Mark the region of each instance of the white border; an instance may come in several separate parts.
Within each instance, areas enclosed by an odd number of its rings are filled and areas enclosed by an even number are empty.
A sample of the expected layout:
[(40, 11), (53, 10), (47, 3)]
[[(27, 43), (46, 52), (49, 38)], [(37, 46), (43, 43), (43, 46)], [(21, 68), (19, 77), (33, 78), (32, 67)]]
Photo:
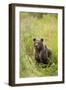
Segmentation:
[[(26, 7), (16, 7), (15, 10), (15, 84), (30, 83), (45, 82), (49, 82), (62, 81), (62, 10), (60, 9), (54, 9), (40, 8)], [(36, 12), (51, 13), (57, 13), (58, 15), (58, 76), (53, 76), (45, 77), (41, 77), (37, 78), (39, 77), (29, 78), (19, 78), (19, 12), (23, 11), (21, 12), (25, 11), (23, 12)]]

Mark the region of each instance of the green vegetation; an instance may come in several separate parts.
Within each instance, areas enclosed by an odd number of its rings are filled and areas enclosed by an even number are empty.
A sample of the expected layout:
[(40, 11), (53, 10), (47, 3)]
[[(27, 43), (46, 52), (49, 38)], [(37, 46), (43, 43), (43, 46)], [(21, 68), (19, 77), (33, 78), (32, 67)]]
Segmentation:
[[(57, 61), (58, 55), (58, 49), (57, 44), (58, 46), (58, 40), (57, 42), (58, 35), (56, 34), (58, 34), (57, 30), (58, 30), (57, 26), (58, 18), (57, 14), (51, 14), (47, 13), (49, 14), (45, 13), (44, 14), (40, 13), (30, 13), (20, 12), (20, 77), (34, 77), (39, 76), (37, 77), (42, 76), (54, 76), (58, 74), (58, 59)], [(48, 64), (45, 68), (45, 65), (37, 64), (35, 63), (34, 54), (33, 39), (34, 38), (39, 39), (43, 38), (44, 40), (44, 44), (48, 45), (46, 46), (50, 48), (51, 48), (52, 52), (52, 64), (49, 66)]]

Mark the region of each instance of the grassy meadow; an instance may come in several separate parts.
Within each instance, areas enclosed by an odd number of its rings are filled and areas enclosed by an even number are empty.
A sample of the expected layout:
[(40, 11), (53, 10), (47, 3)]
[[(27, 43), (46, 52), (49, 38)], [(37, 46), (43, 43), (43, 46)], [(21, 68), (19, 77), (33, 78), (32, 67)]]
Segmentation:
[[(20, 48), (20, 66), (19, 64), (20, 68), (20, 74), (19, 72), (20, 78), (25, 77), (35, 77), (50, 76), (56, 76), (58, 73), (58, 40), (57, 42), (58, 38), (58, 34), (57, 36), (58, 32), (58, 16), (57, 14), (43, 13), (34, 13), (24, 12), (20, 12), (20, 44), (19, 42)], [(45, 65), (42, 66), (41, 64), (36, 64), (34, 57), (34, 51), (33, 42), (33, 38), (39, 39), (43, 38), (44, 40), (44, 42), (43, 43), (47, 45), (47, 47), (51, 49), (52, 51), (52, 64), (49, 66), (48, 64), (46, 67), (42, 67)]]

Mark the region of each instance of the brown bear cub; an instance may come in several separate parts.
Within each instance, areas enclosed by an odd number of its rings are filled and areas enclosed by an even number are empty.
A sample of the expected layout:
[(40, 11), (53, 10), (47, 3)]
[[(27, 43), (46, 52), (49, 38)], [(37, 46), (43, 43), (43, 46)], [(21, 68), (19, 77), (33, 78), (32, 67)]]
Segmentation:
[(36, 40), (35, 38), (33, 39), (34, 43), (35, 53), (35, 58), (37, 63), (48, 64), (49, 60), (51, 59), (52, 53), (50, 49), (48, 49), (46, 45), (43, 45), (43, 39), (39, 40)]

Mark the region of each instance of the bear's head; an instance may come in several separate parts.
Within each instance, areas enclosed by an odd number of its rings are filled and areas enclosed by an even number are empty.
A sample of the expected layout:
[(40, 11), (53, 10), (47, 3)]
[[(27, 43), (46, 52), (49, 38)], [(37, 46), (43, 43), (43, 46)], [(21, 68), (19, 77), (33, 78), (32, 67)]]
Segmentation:
[(43, 39), (37, 40), (34, 38), (33, 41), (34, 41), (34, 45), (35, 49), (39, 51), (43, 49)]

